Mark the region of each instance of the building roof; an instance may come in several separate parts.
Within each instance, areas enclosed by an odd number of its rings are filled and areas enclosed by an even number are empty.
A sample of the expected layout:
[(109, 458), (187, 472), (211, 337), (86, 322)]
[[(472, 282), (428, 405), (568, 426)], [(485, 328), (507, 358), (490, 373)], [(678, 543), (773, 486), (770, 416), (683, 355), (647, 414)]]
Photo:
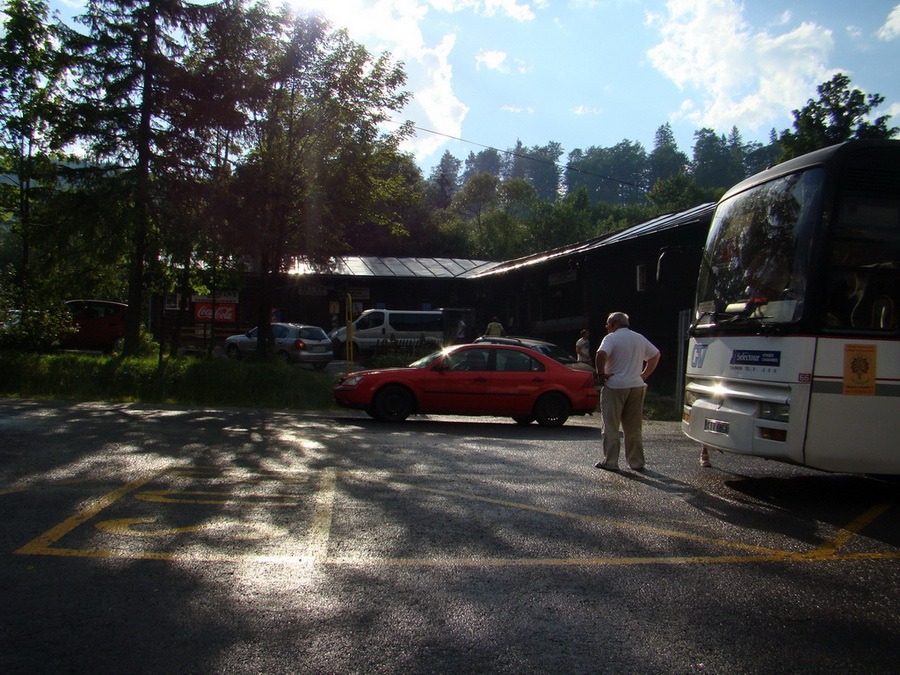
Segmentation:
[(401, 278), (429, 278), (442, 279), (465, 278), (475, 275), (503, 263), (477, 260), (449, 258), (348, 256), (341, 256), (332, 259), (325, 268), (315, 266), (302, 259), (297, 259), (288, 273), (299, 275), (332, 275), (358, 277)]
[(313, 265), (304, 259), (297, 259), (288, 273), (296, 275), (329, 275), (358, 277), (435, 279), (476, 278), (507, 272), (527, 266), (591, 251), (607, 246), (691, 224), (710, 217), (715, 207), (715, 203), (708, 203), (681, 212), (667, 214), (616, 232), (571, 245), (504, 262), (495, 262), (454, 258), (343, 256), (333, 258), (325, 268)]
[(715, 208), (716, 203), (707, 203), (685, 211), (667, 214), (622, 230), (585, 241), (494, 265), (489, 268), (477, 271), (470, 276), (481, 277), (503, 273), (531, 265), (592, 251), (607, 246), (696, 223), (706, 218), (710, 218)]

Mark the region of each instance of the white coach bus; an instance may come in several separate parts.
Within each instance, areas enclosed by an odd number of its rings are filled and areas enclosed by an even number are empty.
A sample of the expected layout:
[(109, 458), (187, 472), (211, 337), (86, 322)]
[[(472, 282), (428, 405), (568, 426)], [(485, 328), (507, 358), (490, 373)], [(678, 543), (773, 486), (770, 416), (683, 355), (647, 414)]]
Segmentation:
[(871, 141), (846, 142), (793, 159), (749, 178), (728, 191), (717, 205), (701, 264), (686, 367), (683, 432), (707, 448), (767, 458), (834, 472), (900, 474), (900, 141)]

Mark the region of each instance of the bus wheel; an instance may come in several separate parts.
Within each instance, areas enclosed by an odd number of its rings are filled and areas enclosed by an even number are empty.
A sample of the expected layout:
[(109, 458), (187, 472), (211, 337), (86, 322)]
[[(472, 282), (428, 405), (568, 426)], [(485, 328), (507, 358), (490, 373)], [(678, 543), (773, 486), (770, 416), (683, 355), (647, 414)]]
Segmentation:
[(534, 409), (534, 416), (538, 423), (543, 426), (550, 426), (554, 427), (561, 426), (566, 422), (570, 413), (570, 406), (566, 397), (561, 394), (554, 392), (549, 392), (540, 397), (536, 403)]
[(414, 400), (409, 390), (401, 386), (395, 385), (389, 385), (380, 390), (374, 398), (371, 409), (371, 415), (380, 421), (397, 422), (403, 421), (413, 412)]

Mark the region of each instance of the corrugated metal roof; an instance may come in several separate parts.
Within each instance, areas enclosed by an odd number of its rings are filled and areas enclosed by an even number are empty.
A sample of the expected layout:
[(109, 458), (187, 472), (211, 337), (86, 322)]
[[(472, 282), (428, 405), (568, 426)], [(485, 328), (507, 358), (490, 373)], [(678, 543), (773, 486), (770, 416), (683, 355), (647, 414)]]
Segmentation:
[(711, 214), (716, 204), (710, 202), (682, 212), (667, 214), (623, 230), (582, 242), (509, 261), (497, 262), (454, 258), (347, 256), (332, 258), (326, 270), (315, 268), (303, 259), (296, 260), (289, 273), (299, 275), (331, 274), (340, 276), (394, 278), (475, 278), (508, 271), (537, 263), (587, 252), (592, 250), (692, 223)]
[(707, 203), (682, 212), (667, 214), (614, 233), (604, 235), (593, 239), (495, 265), (488, 269), (478, 271), (470, 276), (479, 277), (508, 272), (515, 269), (555, 259), (567, 257), (625, 241), (694, 223), (712, 214), (716, 203)]
[(288, 273), (298, 275), (311, 275), (330, 274), (344, 276), (391, 278), (467, 278), (501, 264), (497, 262), (450, 258), (426, 258), (414, 257), (408, 258), (361, 256), (342, 256), (331, 259), (326, 269), (316, 268), (303, 259), (296, 259)]

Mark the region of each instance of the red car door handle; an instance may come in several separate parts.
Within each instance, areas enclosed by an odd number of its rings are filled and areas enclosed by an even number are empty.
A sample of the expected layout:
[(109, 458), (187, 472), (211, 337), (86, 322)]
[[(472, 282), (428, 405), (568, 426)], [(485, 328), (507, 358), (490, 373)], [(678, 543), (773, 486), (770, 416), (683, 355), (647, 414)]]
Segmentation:
[(477, 377), (473, 380), (476, 382), (487, 382), (488, 380), (488, 378), (482, 377)]
[(531, 381), (538, 382), (544, 382), (545, 380), (545, 378), (536, 377)]

